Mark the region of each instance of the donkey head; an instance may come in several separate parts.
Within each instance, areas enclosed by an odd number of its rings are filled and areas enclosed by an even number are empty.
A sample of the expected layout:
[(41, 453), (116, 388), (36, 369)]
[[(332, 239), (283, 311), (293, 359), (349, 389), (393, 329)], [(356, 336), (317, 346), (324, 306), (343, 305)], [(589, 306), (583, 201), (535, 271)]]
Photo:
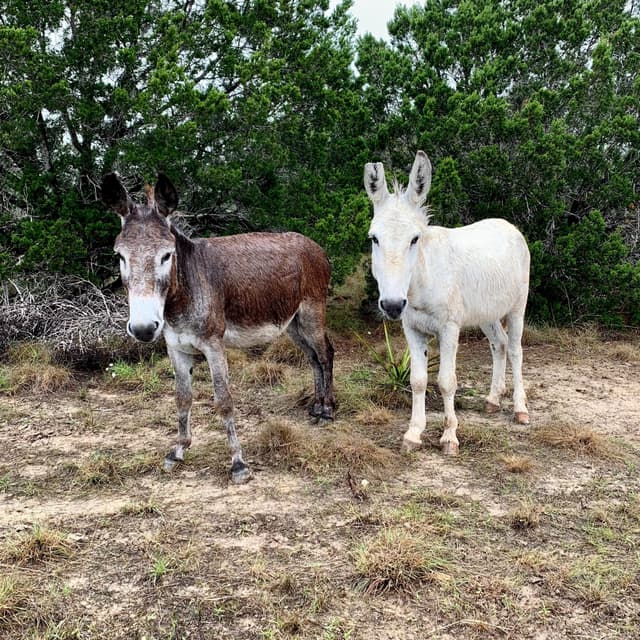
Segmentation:
[(172, 280), (175, 276), (175, 260), (176, 240), (170, 229), (167, 217), (177, 206), (178, 196), (175, 188), (166, 176), (159, 174), (154, 190), (147, 189), (147, 204), (135, 204), (115, 174), (111, 173), (104, 176), (102, 184), (102, 198), (105, 204), (120, 216), (123, 228), (115, 241), (114, 250), (119, 258), (122, 282), (128, 293), (129, 315), (127, 333), (141, 342), (151, 342), (158, 338), (163, 328), (165, 300)]
[(382, 163), (366, 163), (364, 171), (364, 182), (366, 191), (373, 204), (374, 213), (369, 232), (369, 237), (372, 242), (372, 272), (378, 284), (379, 292), (379, 307), (389, 319), (399, 319), (407, 303), (408, 292), (412, 274), (418, 258), (420, 239), (428, 223), (423, 206), (431, 184), (431, 164), (426, 154), (418, 150), (411, 170), (408, 187), (404, 191), (394, 184), (394, 194), (389, 194)]

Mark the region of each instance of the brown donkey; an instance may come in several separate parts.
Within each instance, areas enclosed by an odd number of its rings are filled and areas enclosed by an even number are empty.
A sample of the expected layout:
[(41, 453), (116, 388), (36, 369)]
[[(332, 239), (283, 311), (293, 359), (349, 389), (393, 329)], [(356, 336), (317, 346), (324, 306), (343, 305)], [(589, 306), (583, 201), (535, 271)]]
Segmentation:
[(178, 417), (178, 441), (165, 458), (164, 466), (167, 471), (184, 458), (184, 452), (192, 444), (189, 419), (192, 402), (192, 376), (194, 356), (204, 354), (210, 368), (215, 401), (223, 417), (232, 454), (232, 481), (238, 484), (247, 481), (249, 474), (234, 427), (233, 404), (228, 385), (228, 372), (224, 346), (246, 347), (271, 341), (286, 330), (310, 360), (314, 372), (315, 398), (309, 412), (318, 418), (333, 419), (335, 405), (332, 380), (333, 349), (326, 332), (326, 299), (330, 276), (330, 266), (323, 250), (311, 240), (297, 233), (251, 233), (227, 237), (189, 239), (167, 219), (179, 203), (177, 191), (166, 176), (159, 174), (153, 193), (147, 191), (147, 204), (135, 204), (114, 173), (104, 176), (102, 184), (102, 200), (121, 217), (122, 229), (115, 242), (114, 249), (120, 260), (122, 282), (128, 293), (129, 313), (127, 332), (139, 341), (152, 342), (163, 332), (175, 374)]

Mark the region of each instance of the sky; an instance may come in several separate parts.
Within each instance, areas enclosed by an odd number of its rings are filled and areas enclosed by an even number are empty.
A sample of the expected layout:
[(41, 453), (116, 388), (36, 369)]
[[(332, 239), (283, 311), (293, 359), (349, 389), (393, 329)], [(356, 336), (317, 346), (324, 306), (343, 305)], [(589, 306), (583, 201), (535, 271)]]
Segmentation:
[[(388, 39), (387, 27), (387, 23), (392, 19), (395, 8), (399, 3), (405, 6), (411, 6), (415, 4), (419, 4), (418, 0), (354, 0), (351, 10), (351, 14), (357, 19), (358, 25), (358, 35), (363, 35), (368, 32), (372, 33), (376, 38)], [(336, 5), (338, 0), (332, 0), (331, 7)]]

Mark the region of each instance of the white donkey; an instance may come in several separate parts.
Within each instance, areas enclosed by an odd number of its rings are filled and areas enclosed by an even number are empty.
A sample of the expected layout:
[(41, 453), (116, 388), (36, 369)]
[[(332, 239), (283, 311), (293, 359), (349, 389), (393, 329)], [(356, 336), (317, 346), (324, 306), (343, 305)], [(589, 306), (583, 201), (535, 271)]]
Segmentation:
[[(427, 383), (427, 335), (437, 335), (440, 346), (440, 364), (438, 380), (444, 403), (444, 431), (440, 441), (444, 455), (457, 455), (459, 447), (456, 431), (458, 423), (454, 409), (454, 395), (457, 384), (455, 369), (457, 348), (461, 327), (479, 326), (489, 340), (493, 358), (492, 382), (486, 405), (489, 412), (497, 412), (505, 389), (506, 354), (511, 362), (513, 376), (515, 421), (528, 425), (529, 419), (522, 377), (522, 353), (521, 342), (528, 291), (530, 256), (525, 239), (513, 225), (502, 219), (488, 219), (456, 229), (429, 226), (427, 213), (424, 203), (431, 184), (431, 164), (424, 151), (418, 151), (410, 174), (408, 187), (404, 191), (394, 184), (394, 194), (388, 192), (382, 163), (366, 163), (364, 173), (365, 189), (375, 208), (369, 234), (372, 244), (372, 271), (379, 288), (379, 305), (383, 313), (392, 320), (401, 319), (411, 356), (412, 415), (409, 427), (404, 436), (403, 449), (410, 450), (419, 448), (426, 423), (425, 394)], [(506, 316), (508, 336), (500, 322)]]

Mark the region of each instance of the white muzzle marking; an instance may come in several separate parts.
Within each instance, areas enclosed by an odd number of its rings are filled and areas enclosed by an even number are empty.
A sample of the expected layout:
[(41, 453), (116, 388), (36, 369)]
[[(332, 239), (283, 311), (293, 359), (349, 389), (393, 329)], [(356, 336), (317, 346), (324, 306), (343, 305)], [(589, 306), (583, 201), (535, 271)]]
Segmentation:
[(127, 333), (138, 340), (145, 342), (151, 342), (156, 340), (162, 332), (164, 321), (163, 315), (164, 311), (164, 300), (156, 296), (139, 296), (131, 295), (129, 298), (129, 320), (127, 324)]

